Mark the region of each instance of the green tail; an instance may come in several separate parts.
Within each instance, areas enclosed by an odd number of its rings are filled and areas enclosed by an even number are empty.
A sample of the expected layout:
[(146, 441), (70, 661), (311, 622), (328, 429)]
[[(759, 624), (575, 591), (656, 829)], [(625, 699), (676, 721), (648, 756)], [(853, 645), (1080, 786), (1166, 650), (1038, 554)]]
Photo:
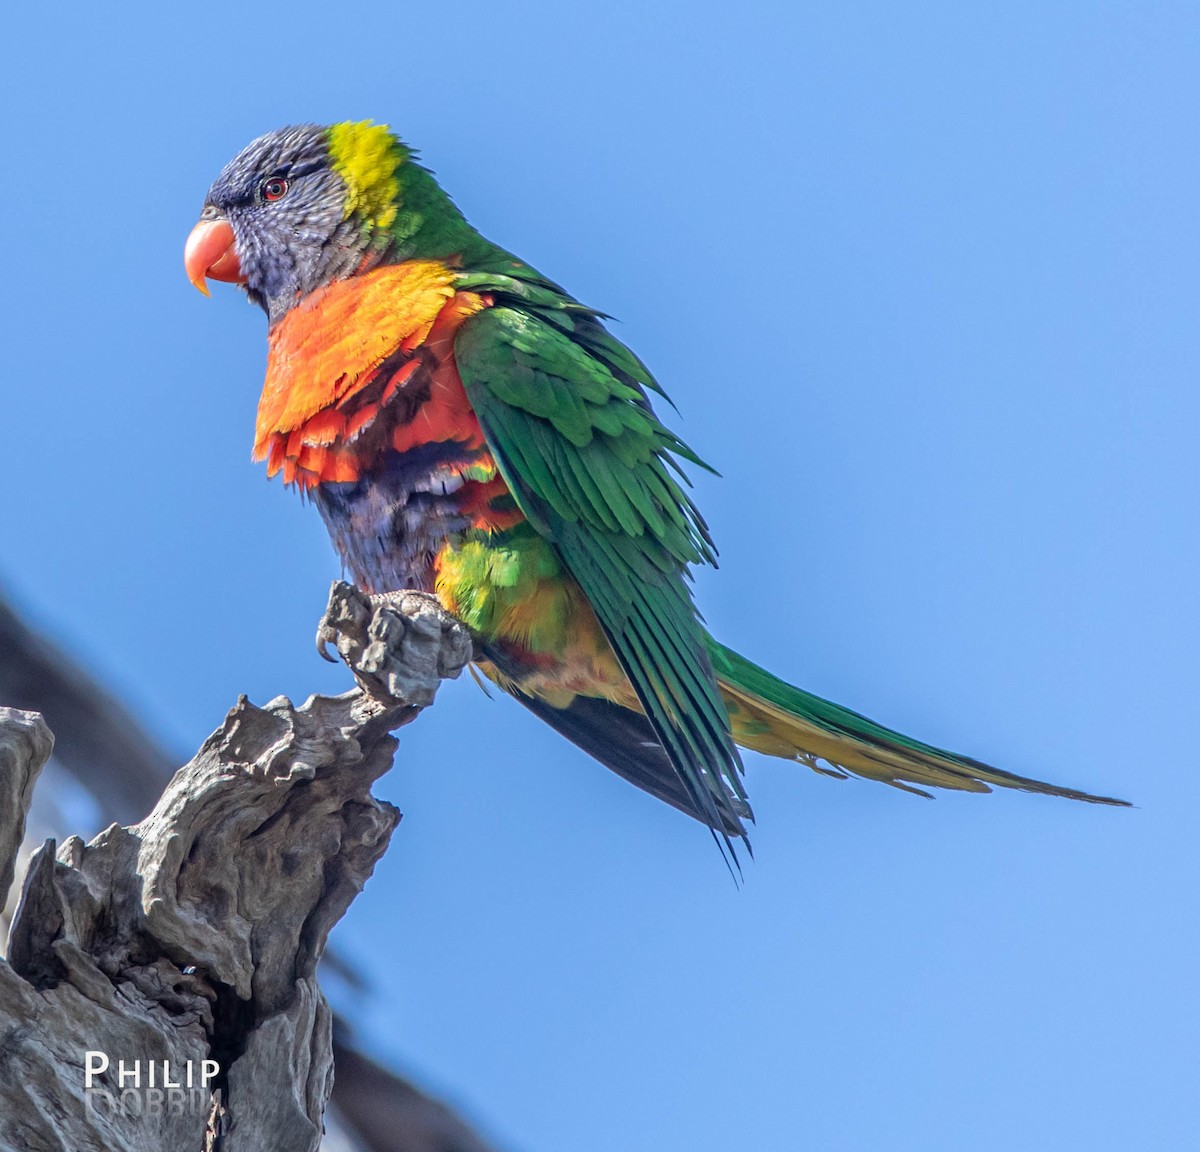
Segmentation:
[(1128, 802), (1058, 786), (1010, 773), (973, 759), (920, 742), (880, 725), (858, 713), (790, 685), (709, 637), (708, 651), (730, 718), (732, 733), (737, 744), (766, 754), (799, 761), (819, 772), (841, 778), (853, 775), (874, 779), (928, 797), (927, 786), (988, 793), (993, 785), (1111, 805), (1128, 806)]

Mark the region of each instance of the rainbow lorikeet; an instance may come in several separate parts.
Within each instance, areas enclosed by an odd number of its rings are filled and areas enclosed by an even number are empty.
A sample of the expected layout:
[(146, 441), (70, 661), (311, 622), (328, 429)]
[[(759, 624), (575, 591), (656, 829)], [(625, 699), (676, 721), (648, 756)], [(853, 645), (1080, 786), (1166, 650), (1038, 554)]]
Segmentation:
[(996, 785), (1105, 803), (1118, 802), (1025, 778), (917, 741), (782, 681), (710, 637), (696, 613), (687, 577), (690, 565), (713, 563), (715, 550), (704, 520), (685, 491), (680, 461), (707, 466), (657, 418), (649, 394), (663, 392), (644, 364), (603, 326), (603, 316), (473, 229), (413, 152), (385, 127), (367, 122), (285, 128), (255, 140), (226, 167), (211, 188), (184, 255), (188, 276), (205, 293), (207, 278), (239, 284), (269, 317), (269, 361), (257, 418), (254, 456), (313, 501), (357, 586), (373, 595), (408, 588), (432, 594), (471, 630), (481, 673), (622, 777), (706, 823), (731, 843), (750, 819), (738, 746), (797, 761), (835, 776), (860, 775), (914, 791), (930, 786), (985, 792)]

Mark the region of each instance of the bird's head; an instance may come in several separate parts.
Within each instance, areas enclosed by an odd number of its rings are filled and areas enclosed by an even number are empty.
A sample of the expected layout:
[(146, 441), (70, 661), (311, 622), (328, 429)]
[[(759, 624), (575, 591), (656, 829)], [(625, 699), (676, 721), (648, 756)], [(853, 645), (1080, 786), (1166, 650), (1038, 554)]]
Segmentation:
[(366, 121), (328, 126), (304, 125), (280, 129), (256, 139), (225, 167), (207, 193), (200, 219), (187, 240), (184, 262), (190, 281), (206, 295), (208, 279), (237, 283), (275, 320), (313, 290), (373, 266), (419, 225), (419, 221), (397, 219), (401, 211), (405, 168), (418, 169), (408, 148), (385, 126)]

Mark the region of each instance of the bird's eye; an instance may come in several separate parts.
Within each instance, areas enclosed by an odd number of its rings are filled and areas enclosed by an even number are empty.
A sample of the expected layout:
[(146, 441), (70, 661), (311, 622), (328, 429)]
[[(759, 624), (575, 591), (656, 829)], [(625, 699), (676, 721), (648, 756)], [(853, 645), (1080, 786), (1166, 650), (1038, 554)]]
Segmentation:
[(272, 177), (262, 184), (261, 193), (264, 200), (269, 202), (279, 200), (287, 193), (289, 185), (286, 179), (282, 177)]

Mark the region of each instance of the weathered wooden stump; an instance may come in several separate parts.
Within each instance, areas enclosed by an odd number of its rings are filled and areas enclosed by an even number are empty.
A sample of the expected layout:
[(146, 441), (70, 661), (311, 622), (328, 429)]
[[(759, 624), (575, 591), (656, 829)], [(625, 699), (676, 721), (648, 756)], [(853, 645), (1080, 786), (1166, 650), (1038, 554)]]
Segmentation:
[[(43, 844), (28, 870), (10, 933), (7, 962), (0, 960), (0, 1148), (18, 1150), (195, 1150), (304, 1152), (317, 1149), (332, 1084), (331, 1014), (314, 975), (330, 930), (361, 889), (387, 845), (401, 813), (371, 796), (370, 787), (391, 765), (396, 742), (391, 733), (432, 702), (440, 680), (457, 676), (472, 654), (469, 634), (422, 599), (372, 603), (344, 585), (335, 585), (322, 635), (335, 641), (360, 685), (342, 697), (312, 697), (299, 709), (281, 697), (260, 708), (242, 698), (191, 761), (178, 771), (149, 816), (129, 828), (114, 824), (86, 845), (76, 837)], [(38, 714), (0, 708), (0, 906), (7, 892), (34, 785), (54, 742)]]

